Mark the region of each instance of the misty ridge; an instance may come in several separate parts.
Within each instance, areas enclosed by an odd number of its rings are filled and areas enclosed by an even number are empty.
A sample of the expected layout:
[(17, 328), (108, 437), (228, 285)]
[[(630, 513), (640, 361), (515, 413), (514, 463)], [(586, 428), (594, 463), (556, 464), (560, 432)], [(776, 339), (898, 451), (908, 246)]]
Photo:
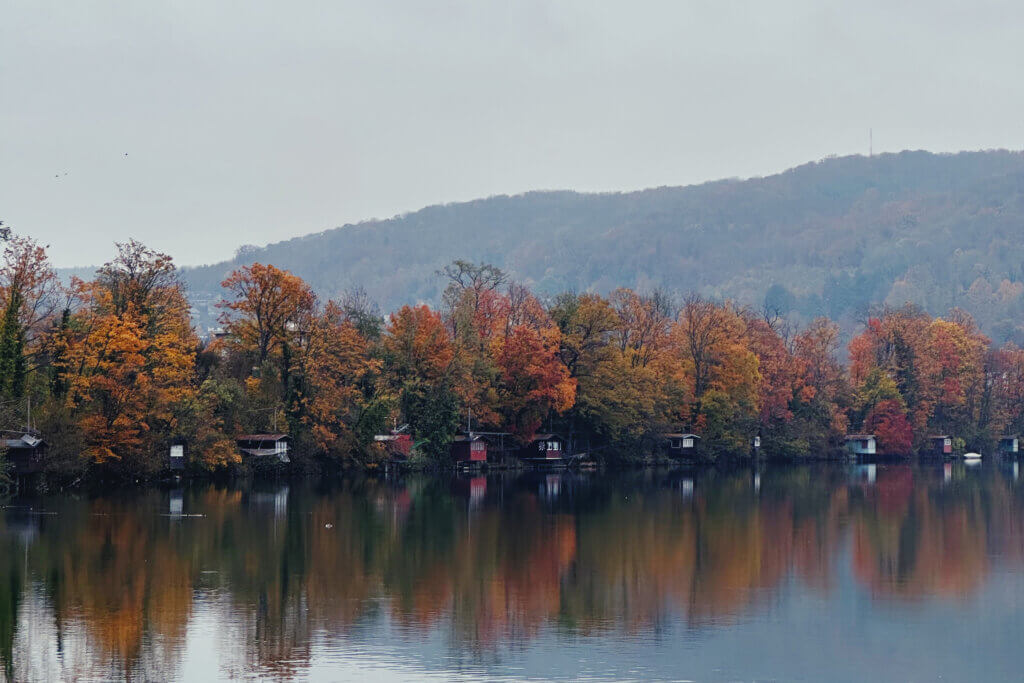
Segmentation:
[(455, 258), (494, 264), (543, 295), (569, 290), (606, 294), (618, 287), (690, 292), (758, 307), (765, 304), (800, 321), (828, 315), (850, 332), (875, 307), (912, 302), (934, 315), (945, 315), (956, 306), (969, 312), (995, 343), (1024, 340), (1024, 152), (992, 151), (939, 154), (908, 150), (898, 154), (829, 158), (766, 177), (619, 193), (590, 194), (567, 191), (543, 191), (428, 207), (410, 214), (341, 227), (263, 247), (242, 246), (231, 261), (181, 270), (192, 299), (194, 319), (201, 327), (215, 325), (221, 282), (235, 267), (257, 262), (273, 264), (301, 276), (325, 299), (359, 286), (386, 312), (408, 303), (438, 303), (444, 283), (436, 272)]

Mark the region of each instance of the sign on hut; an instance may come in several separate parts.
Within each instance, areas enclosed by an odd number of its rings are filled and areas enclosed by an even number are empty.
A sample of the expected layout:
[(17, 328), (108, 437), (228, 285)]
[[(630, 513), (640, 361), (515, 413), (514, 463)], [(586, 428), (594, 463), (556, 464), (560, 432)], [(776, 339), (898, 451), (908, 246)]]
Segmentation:
[(520, 459), (526, 461), (540, 464), (561, 462), (565, 457), (565, 441), (560, 436), (553, 434), (536, 434), (533, 439), (520, 449)]

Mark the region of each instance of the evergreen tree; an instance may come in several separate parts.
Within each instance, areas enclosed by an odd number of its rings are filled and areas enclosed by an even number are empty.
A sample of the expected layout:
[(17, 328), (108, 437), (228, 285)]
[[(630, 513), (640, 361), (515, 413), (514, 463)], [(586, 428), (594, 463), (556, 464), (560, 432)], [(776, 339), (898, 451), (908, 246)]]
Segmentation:
[(449, 455), (449, 448), (458, 423), (458, 401), (453, 391), (445, 384), (435, 387), (418, 384), (409, 384), (402, 393), (401, 402), (402, 412), (410, 421), (419, 450), (436, 462), (446, 462)]
[(0, 326), (0, 395), (12, 398), (20, 398), (24, 393), (25, 374), (26, 368), (24, 354), (24, 330), (19, 319), (22, 303), (21, 294), (13, 288), (7, 303)]

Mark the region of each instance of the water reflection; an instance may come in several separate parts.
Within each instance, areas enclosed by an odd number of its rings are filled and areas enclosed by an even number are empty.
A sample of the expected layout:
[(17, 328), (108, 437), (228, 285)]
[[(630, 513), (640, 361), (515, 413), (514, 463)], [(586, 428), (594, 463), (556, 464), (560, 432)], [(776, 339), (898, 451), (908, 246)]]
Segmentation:
[[(255, 674), (283, 679), (343, 671), (343, 655), (388, 644), (421, 661), (424, 670), (514, 674), (536, 653), (574, 646), (635, 648), (638, 662), (655, 652), (666, 658), (674, 651), (669, 632), (707, 639), (732, 633), (805, 628), (811, 646), (823, 636), (802, 622), (796, 608), (810, 601), (883, 605), (896, 623), (912, 605), (941, 604), (955, 617), (985, 618), (977, 606), (991, 576), (1018, 576), (1024, 560), (1024, 502), (1015, 466), (970, 468), (958, 464), (921, 468), (899, 465), (771, 468), (725, 472), (648, 471), (621, 475), (536, 473), (515, 477), (352, 479), (332, 485), (264, 484), (244, 489), (198, 486), (110, 495), (76, 495), (14, 500), (0, 514), (0, 669), (5, 680), (100, 678), (189, 679), (192, 671), (228, 678)], [(574, 677), (581, 670), (549, 658), (537, 671)], [(383, 648), (383, 667), (407, 664)], [(1004, 598), (1024, 597), (1024, 587), (1013, 586)]]

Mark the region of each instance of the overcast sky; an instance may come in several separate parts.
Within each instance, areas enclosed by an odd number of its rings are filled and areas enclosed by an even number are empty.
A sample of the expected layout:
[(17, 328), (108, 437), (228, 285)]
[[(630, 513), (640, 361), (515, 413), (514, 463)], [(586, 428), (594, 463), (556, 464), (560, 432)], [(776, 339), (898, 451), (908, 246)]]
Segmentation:
[(867, 153), (869, 128), (873, 128), (875, 152), (922, 148), (937, 151), (1024, 146), (1024, 92), (1019, 79), (1024, 57), (1024, 3), (1009, 0), (705, 1), (452, 1), (184, 2), (0, 0), (0, 220), (50, 244), (54, 261), (63, 267), (107, 261), (113, 242), (135, 237), (189, 265), (227, 259), (241, 243), (264, 244), (372, 217), (386, 217), (432, 204), (535, 189), (622, 190), (770, 173), (831, 154)]

